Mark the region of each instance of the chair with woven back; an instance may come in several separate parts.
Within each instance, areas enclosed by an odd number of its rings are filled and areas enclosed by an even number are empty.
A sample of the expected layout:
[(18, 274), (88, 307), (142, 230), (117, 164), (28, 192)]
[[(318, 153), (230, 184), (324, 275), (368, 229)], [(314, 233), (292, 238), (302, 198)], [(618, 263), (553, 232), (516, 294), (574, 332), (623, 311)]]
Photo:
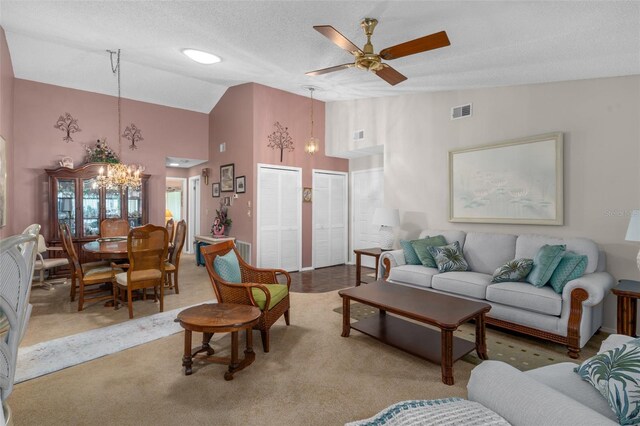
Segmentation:
[(68, 257), (72, 272), (71, 301), (75, 300), (76, 284), (78, 288), (79, 295), (78, 300), (78, 311), (82, 311), (84, 307), (85, 302), (92, 301), (108, 300), (112, 297), (109, 291), (95, 286), (105, 284), (115, 284), (115, 275), (123, 270), (119, 268), (113, 268), (106, 262), (94, 262), (90, 264), (80, 264), (79, 259), (72, 240), (70, 228), (67, 223), (60, 223), (59, 227), (63, 248)]
[(103, 220), (100, 224), (100, 236), (104, 238), (107, 237), (120, 237), (129, 235), (130, 226), (127, 220), (123, 219), (115, 218), (109, 218)]
[[(270, 328), (283, 314), (287, 327), (290, 323), (290, 301), (289, 290), (291, 282), (291, 278), (287, 271), (279, 269), (264, 269), (256, 268), (246, 263), (241, 257), (232, 240), (221, 243), (202, 247), (201, 251), (205, 259), (205, 263), (218, 303), (231, 303), (257, 306), (262, 312), (259, 322), (252, 328), (260, 331), (264, 352), (269, 352), (270, 346)], [(279, 283), (278, 278), (279, 274), (286, 277), (286, 284)]]
[(175, 293), (179, 295), (179, 265), (181, 253), (184, 246), (187, 228), (185, 220), (180, 220), (175, 227), (175, 238), (173, 247), (169, 254), (169, 259), (165, 264), (165, 269), (168, 287), (171, 289), (175, 288)]
[(165, 227), (149, 224), (134, 228), (129, 231), (127, 244), (129, 261), (129, 267), (127, 271), (116, 274), (116, 283), (114, 287), (114, 301), (115, 309), (119, 309), (119, 290), (127, 290), (129, 318), (133, 318), (132, 291), (139, 289), (154, 288), (154, 302), (156, 291), (159, 287), (160, 312), (163, 312), (163, 303), (165, 272), (165, 265), (168, 248), (168, 233)]

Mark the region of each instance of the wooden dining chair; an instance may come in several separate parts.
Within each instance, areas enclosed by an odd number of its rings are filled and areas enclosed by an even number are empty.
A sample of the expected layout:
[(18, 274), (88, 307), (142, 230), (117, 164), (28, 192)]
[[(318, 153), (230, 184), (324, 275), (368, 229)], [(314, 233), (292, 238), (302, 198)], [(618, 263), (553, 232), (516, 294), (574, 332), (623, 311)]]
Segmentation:
[(100, 224), (100, 237), (105, 237), (128, 236), (130, 228), (128, 221), (125, 219), (112, 218), (108, 218), (103, 220)]
[(68, 258), (72, 273), (71, 296), (71, 302), (75, 299), (77, 284), (79, 293), (78, 300), (78, 311), (82, 311), (84, 307), (85, 302), (111, 299), (110, 288), (106, 290), (96, 286), (108, 283), (112, 288), (115, 281), (115, 274), (123, 272), (121, 268), (114, 268), (107, 262), (92, 262), (88, 264), (80, 264), (76, 250), (71, 237), (71, 232), (67, 223), (60, 223), (59, 227), (63, 248)]
[(175, 288), (175, 293), (179, 295), (179, 265), (181, 253), (185, 242), (187, 228), (185, 220), (182, 220), (177, 223), (175, 230), (175, 238), (172, 249), (169, 254), (169, 260), (165, 263), (166, 281), (168, 288), (171, 289)]
[(129, 267), (126, 272), (117, 273), (115, 278), (116, 282), (113, 296), (115, 309), (119, 309), (120, 305), (119, 294), (121, 290), (125, 290), (127, 295), (129, 318), (133, 318), (132, 291), (139, 289), (154, 288), (154, 302), (157, 287), (159, 291), (160, 312), (163, 312), (163, 303), (165, 272), (165, 264), (168, 248), (168, 234), (166, 228), (150, 224), (134, 228), (129, 231), (127, 243), (128, 249)]
[[(269, 352), (270, 346), (269, 342), (270, 328), (283, 314), (287, 326), (291, 323), (289, 314), (290, 304), (289, 290), (291, 282), (291, 278), (287, 271), (279, 269), (260, 269), (247, 264), (240, 256), (232, 240), (203, 247), (201, 251), (205, 259), (205, 263), (218, 303), (232, 303), (256, 306), (262, 311), (259, 321), (252, 329), (260, 330), (264, 352)], [(286, 277), (286, 284), (280, 284), (277, 278), (279, 274)]]

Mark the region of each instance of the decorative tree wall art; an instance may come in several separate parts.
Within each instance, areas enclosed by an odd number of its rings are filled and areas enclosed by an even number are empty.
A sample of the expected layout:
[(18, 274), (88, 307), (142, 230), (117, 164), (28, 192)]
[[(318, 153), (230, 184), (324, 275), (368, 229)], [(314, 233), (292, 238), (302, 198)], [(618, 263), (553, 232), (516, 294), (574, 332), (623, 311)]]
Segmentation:
[(136, 142), (144, 140), (141, 133), (141, 129), (137, 128), (137, 126), (132, 122), (131, 125), (126, 127), (122, 136), (126, 138), (130, 142), (129, 149), (133, 150), (137, 149)]
[(71, 134), (81, 131), (77, 122), (77, 119), (72, 117), (70, 113), (66, 112), (65, 114), (60, 116), (57, 121), (54, 127), (66, 133), (66, 137), (65, 135), (62, 140), (68, 143), (73, 141)]
[(288, 127), (283, 127), (278, 121), (273, 125), (277, 128), (272, 134), (268, 136), (269, 143), (268, 146), (274, 149), (280, 149), (280, 161), (283, 162), (283, 152), (285, 149), (289, 151), (294, 151), (293, 141), (288, 131)]

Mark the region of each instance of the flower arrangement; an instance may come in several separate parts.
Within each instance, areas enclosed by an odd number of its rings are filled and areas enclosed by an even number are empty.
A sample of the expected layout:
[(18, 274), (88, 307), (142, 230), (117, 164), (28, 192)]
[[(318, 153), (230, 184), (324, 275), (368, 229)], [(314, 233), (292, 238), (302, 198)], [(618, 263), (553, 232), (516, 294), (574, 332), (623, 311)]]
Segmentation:
[(87, 153), (86, 162), (90, 163), (94, 162), (113, 163), (113, 164), (121, 162), (115, 152), (107, 145), (106, 139), (100, 140), (98, 139), (94, 147), (90, 147), (88, 146), (85, 148)]
[(221, 202), (220, 209), (216, 209), (216, 218), (219, 220), (220, 224), (226, 226), (224, 227), (229, 227), (232, 225), (232, 221), (228, 216), (228, 206), (224, 206)]

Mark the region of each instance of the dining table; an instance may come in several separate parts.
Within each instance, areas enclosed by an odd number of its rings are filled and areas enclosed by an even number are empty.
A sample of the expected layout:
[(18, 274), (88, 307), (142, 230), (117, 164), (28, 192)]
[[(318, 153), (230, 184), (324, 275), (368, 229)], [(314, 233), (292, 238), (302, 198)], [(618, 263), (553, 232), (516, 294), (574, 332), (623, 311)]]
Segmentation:
[(128, 259), (127, 242), (127, 236), (120, 237), (111, 237), (99, 238), (93, 241), (85, 243), (82, 247), (85, 252), (94, 254), (101, 259), (119, 260), (124, 259)]

